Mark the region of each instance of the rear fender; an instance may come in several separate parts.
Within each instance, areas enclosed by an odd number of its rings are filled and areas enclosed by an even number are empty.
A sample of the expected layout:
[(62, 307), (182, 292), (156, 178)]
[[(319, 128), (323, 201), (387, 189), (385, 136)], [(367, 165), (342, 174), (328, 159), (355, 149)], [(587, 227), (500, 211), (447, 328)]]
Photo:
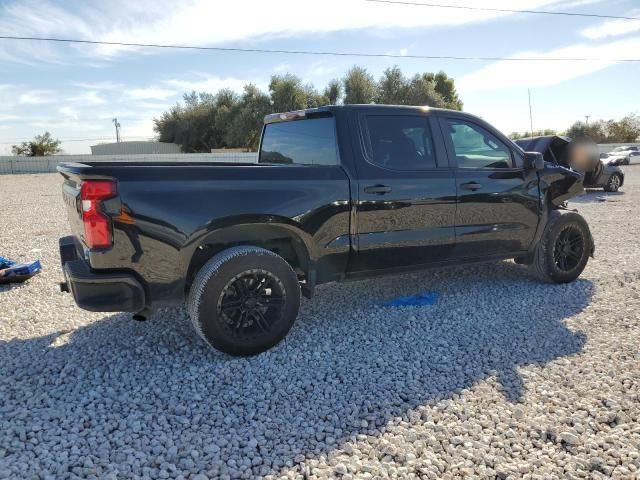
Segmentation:
[(192, 239), (189, 243), (191, 248), (185, 249), (187, 257), (185, 261), (189, 265), (187, 279), (190, 279), (207, 260), (220, 251), (238, 245), (251, 245), (263, 247), (273, 251), (284, 257), (291, 265), (306, 277), (314, 268), (315, 257), (311, 237), (296, 226), (286, 222), (291, 220), (287, 219), (281, 223), (275, 223), (276, 218), (271, 217), (269, 222), (248, 222), (246, 218), (241, 221), (236, 218), (236, 223), (218, 224), (216, 228), (210, 229), (204, 234)]

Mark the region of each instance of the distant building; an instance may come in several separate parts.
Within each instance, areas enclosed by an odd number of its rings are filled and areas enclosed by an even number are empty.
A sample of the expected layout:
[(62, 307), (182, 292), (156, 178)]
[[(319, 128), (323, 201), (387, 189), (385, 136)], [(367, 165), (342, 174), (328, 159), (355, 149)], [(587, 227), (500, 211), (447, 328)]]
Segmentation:
[(92, 155), (117, 155), (140, 154), (174, 154), (181, 153), (180, 145), (172, 143), (168, 143), (152, 141), (125, 141), (117, 143), (107, 143), (90, 146)]

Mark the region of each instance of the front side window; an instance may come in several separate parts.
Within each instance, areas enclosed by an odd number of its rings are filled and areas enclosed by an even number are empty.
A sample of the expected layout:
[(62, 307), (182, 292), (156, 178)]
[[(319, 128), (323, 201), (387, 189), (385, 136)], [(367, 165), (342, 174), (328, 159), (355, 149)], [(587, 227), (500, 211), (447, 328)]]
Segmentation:
[(422, 170), (436, 168), (436, 160), (431, 133), (427, 118), (423, 116), (397, 115), (368, 115), (363, 117), (363, 129), (365, 133), (365, 149), (370, 162), (378, 166), (394, 170)]
[(513, 164), (510, 149), (492, 134), (480, 126), (460, 120), (454, 119), (448, 119), (447, 124), (457, 163), (458, 168), (511, 168)]
[(338, 165), (338, 157), (336, 147), (336, 139), (334, 118), (329, 117), (266, 124), (264, 132), (259, 159), (259, 163), (273, 163), (319, 165)]

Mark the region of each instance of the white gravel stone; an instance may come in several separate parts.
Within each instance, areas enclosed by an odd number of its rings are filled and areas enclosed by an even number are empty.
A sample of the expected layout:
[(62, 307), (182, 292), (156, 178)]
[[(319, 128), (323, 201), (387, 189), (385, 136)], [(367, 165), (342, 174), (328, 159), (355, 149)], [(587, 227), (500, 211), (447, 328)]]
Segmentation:
[[(84, 312), (76, 307), (70, 295), (58, 291), (61, 275), (56, 240), (69, 232), (59, 175), (0, 176), (0, 254), (18, 260), (41, 259), (44, 272), (23, 285), (0, 288), (0, 478), (121, 478), (231, 479), (264, 478), (403, 478), (451, 479), (462, 478), (637, 478), (640, 473), (640, 246), (640, 167), (631, 165), (621, 194), (588, 194), (571, 203), (588, 219), (596, 242), (596, 255), (578, 281), (567, 285), (545, 285), (531, 278), (522, 266), (506, 262), (319, 287), (313, 301), (303, 301), (300, 316), (287, 339), (270, 351), (249, 359), (234, 359), (205, 347), (192, 330), (183, 308), (160, 309), (146, 324), (132, 321), (129, 315)], [(379, 301), (426, 291), (437, 291), (441, 297), (435, 306), (391, 308), (376, 307)]]

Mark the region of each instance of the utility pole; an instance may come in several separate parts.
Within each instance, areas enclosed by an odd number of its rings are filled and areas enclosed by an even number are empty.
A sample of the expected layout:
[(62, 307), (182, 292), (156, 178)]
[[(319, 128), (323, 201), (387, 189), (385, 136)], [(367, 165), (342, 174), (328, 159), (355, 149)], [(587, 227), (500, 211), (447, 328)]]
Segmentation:
[(117, 119), (118, 118), (113, 118), (113, 120), (112, 120), (115, 126), (116, 132), (116, 142), (119, 143), (120, 143), (120, 134), (119, 129), (121, 125), (120, 124)]
[(530, 123), (531, 135), (533, 138), (534, 134), (533, 128), (532, 113), (531, 98), (530, 89), (528, 89), (529, 108), (530, 119)]
[(589, 124), (589, 119), (591, 115), (585, 115), (585, 123), (587, 127)]

